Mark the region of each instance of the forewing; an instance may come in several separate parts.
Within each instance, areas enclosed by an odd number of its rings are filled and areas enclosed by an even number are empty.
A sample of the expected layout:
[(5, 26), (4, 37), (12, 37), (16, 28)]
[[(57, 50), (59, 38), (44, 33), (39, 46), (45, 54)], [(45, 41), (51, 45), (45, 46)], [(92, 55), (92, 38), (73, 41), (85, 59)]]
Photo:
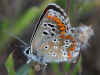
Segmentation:
[(66, 25), (70, 26), (69, 18), (67, 16), (64, 12), (63, 9), (61, 9), (58, 5), (54, 4), (49, 4), (42, 14), (36, 26), (35, 27), (35, 31), (34, 29), (33, 35), (31, 40), (32, 50), (35, 48), (41, 47), (40, 46), (40, 45), (49, 40), (53, 38), (58, 35), (59, 30), (58, 29), (57, 23), (55, 22), (56, 21), (48, 18), (49, 14), (51, 16), (55, 16), (55, 20), (57, 18), (56, 17), (60, 18), (62, 22)]

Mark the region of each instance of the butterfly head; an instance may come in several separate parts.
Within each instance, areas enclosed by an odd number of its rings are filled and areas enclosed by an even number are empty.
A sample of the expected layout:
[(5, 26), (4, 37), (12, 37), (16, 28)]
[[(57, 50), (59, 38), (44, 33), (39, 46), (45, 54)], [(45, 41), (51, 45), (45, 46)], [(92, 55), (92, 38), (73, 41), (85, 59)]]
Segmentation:
[(24, 53), (26, 56), (29, 56), (31, 53), (30, 47), (26, 47), (28, 48), (25, 48)]
[(41, 64), (44, 64), (42, 63), (43, 61), (43, 57), (39, 55), (37, 51), (39, 50), (35, 49), (33, 51), (30, 49), (32, 49), (30, 45), (29, 47), (25, 48), (24, 53), (26, 56), (28, 60), (27, 63), (33, 62), (31, 61), (37, 62)]

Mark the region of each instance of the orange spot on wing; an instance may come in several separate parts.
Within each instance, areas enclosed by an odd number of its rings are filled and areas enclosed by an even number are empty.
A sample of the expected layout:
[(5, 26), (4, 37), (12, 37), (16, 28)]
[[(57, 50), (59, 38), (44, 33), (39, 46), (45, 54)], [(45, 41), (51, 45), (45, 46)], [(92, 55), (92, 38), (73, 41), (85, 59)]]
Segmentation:
[(47, 18), (50, 19), (52, 18), (52, 16), (48, 15), (47, 14)]
[(64, 38), (64, 34), (63, 34), (58, 37), (63, 38)]
[(66, 26), (65, 28), (64, 24), (62, 24), (61, 20), (55, 16), (51, 16), (47, 14), (47, 18), (50, 19), (51, 19), (57, 23), (57, 24), (60, 28), (59, 29), (61, 30), (61, 34), (65, 34)]
[(75, 39), (73, 38), (71, 38), (72, 42), (75, 43)]
[(65, 25), (61, 23), (58, 23), (60, 24), (56, 24), (61, 27)]
[(72, 43), (71, 47), (72, 46), (73, 47), (69, 50), (73, 50), (71, 51), (75, 50), (75, 45), (76, 47), (75, 43), (76, 42)]
[(61, 31), (62, 36), (64, 33), (65, 35), (65, 31)]
[(67, 27), (66, 25), (66, 29), (67, 31)]
[(64, 31), (66, 28), (64, 26), (59, 28), (61, 29), (59, 30)]
[(61, 23), (61, 20), (58, 18), (54, 16), (53, 17), (52, 19), (58, 24)]
[(71, 47), (70, 50), (73, 51), (75, 50), (75, 47)]
[(71, 53), (69, 51), (68, 53), (68, 59), (71, 59), (72, 57)]
[(57, 16), (56, 18), (54, 15), (52, 19), (55, 21), (57, 20)]
[(61, 23), (61, 20), (58, 18), (56, 21), (57, 24)]
[(64, 38), (69, 39), (71, 39), (71, 37), (72, 36), (68, 35)]

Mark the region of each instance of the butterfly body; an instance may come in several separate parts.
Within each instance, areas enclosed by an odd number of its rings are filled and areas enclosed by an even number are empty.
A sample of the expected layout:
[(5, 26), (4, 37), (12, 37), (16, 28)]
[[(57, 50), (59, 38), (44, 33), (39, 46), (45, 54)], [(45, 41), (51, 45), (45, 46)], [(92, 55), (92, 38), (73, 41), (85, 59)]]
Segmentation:
[[(31, 41), (31, 45), (30, 49), (27, 49), (24, 51), (29, 50), (30, 50), (30, 53), (29, 54), (25, 53), (26, 56), (27, 54), (28, 59), (31, 60), (38, 62), (42, 64), (54, 62), (63, 62), (67, 61), (68, 62), (72, 62), (77, 59), (78, 55), (79, 56), (81, 44), (80, 37), (81, 33), (80, 31), (81, 29), (84, 34), (84, 30), (83, 30), (80, 28), (76, 28), (71, 26), (70, 23), (68, 16), (66, 15), (64, 11), (60, 7), (55, 4), (49, 4), (45, 10), (44, 11), (34, 31), (33, 36)], [(83, 34), (82, 38), (84, 36)]]

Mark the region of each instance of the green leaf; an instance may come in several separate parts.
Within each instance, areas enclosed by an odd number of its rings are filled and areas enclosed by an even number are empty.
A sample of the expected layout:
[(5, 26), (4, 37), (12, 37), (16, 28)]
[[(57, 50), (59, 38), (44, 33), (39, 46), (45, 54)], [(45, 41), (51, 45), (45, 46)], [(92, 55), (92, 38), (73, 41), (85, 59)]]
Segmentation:
[(14, 65), (13, 54), (11, 53), (6, 62), (5, 65), (8, 72), (8, 75), (15, 75)]
[(70, 70), (70, 67), (71, 65), (65, 62), (64, 64), (64, 68), (66, 71), (67, 72), (71, 71)]

